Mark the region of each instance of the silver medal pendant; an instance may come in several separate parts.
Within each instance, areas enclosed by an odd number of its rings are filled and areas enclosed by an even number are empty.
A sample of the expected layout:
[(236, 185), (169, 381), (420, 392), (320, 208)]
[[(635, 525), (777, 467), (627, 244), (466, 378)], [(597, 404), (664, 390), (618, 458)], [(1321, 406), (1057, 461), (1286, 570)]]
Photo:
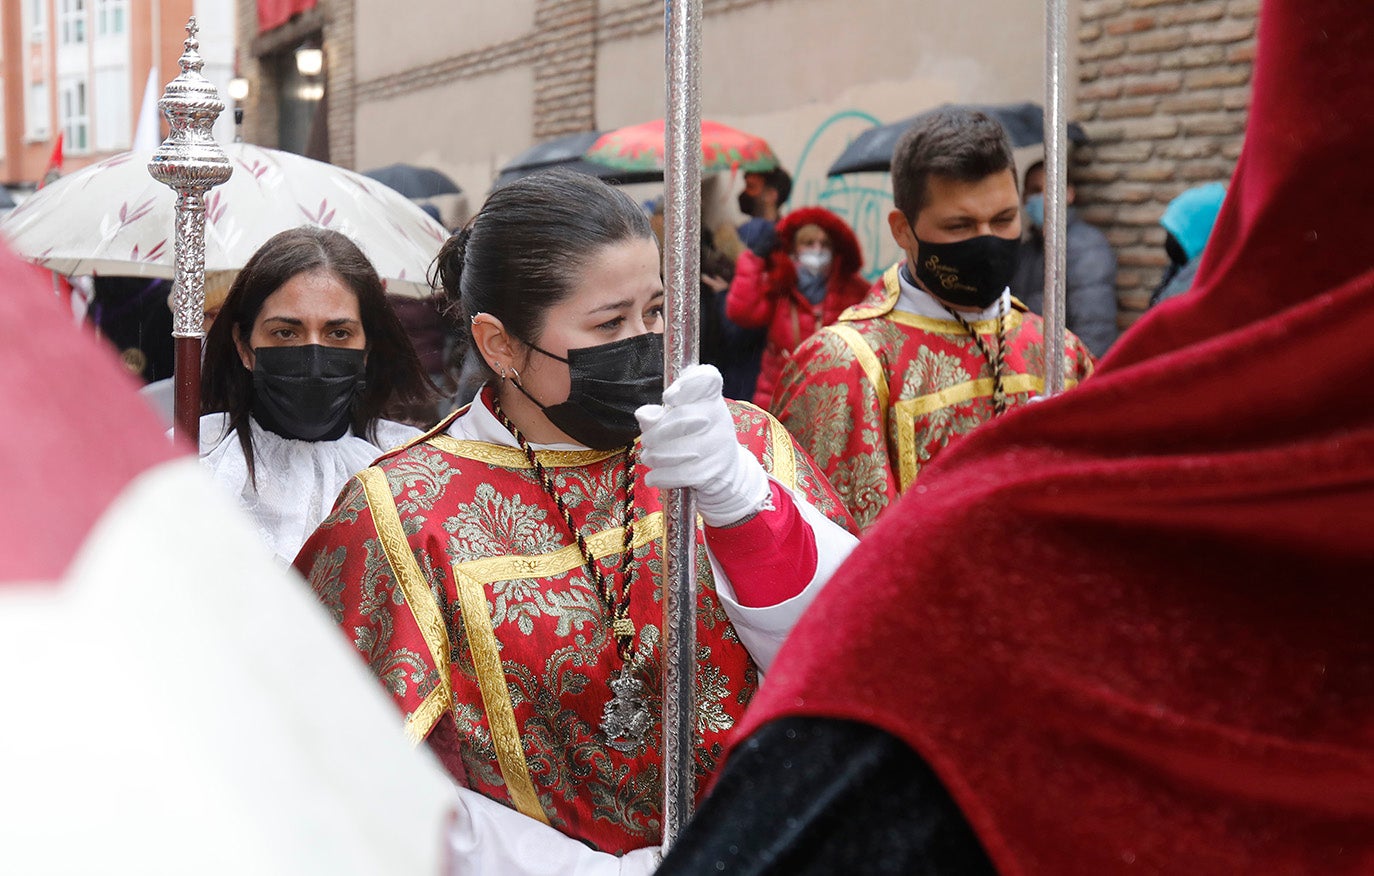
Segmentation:
[(610, 678), (609, 684), (614, 696), (604, 704), (601, 726), (608, 745), (623, 753), (633, 752), (641, 746), (653, 723), (644, 686), (627, 666)]

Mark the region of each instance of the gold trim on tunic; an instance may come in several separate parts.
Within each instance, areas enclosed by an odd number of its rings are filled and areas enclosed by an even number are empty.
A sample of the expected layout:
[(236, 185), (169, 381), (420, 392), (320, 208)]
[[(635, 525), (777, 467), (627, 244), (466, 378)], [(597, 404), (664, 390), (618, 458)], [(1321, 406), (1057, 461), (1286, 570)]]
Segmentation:
[(420, 744), (452, 705), (451, 683), (446, 673), (443, 678), (446, 683), (435, 687), (416, 709), (406, 718), (405, 731), (407, 736), (414, 745)]
[(438, 676), (438, 687), (406, 718), (406, 731), (415, 744), (426, 737), (445, 710), (452, 705), (452, 690), (449, 672), (449, 641), (447, 627), (434, 596), (411, 550), (400, 520), (391, 488), (385, 474), (380, 468), (371, 467), (358, 474), (384, 553), (430, 653)]
[(824, 329), (834, 333), (842, 339), (850, 349), (876, 393), (881, 419), (886, 422), (889, 400), (889, 388), (883, 367), (876, 353), (860, 333), (852, 327), (840, 324), (836, 324)]
[(792, 439), (785, 427), (773, 416), (766, 412), (772, 460), (772, 477), (790, 489), (795, 489), (797, 466)]
[[(529, 469), (533, 467), (523, 449), (479, 441), (457, 439), (445, 434), (431, 436), (427, 442), (438, 449), (453, 455), (507, 469)], [(539, 450), (534, 452), (540, 463), (549, 468), (573, 467), (589, 465), (608, 459), (624, 452), (623, 447), (608, 451), (594, 450), (566, 451), (558, 450)]]
[[(884, 317), (895, 323), (915, 328), (933, 334), (958, 335), (968, 335), (962, 324), (954, 320), (937, 319), (894, 309)], [(969, 323), (970, 327), (980, 334), (996, 334), (999, 318), (992, 318)], [(1021, 312), (1013, 307), (1006, 316), (1005, 333), (1011, 333), (1021, 326), (1022, 318)]]
[[(585, 561), (576, 545), (572, 544), (547, 554), (494, 556), (465, 561), (456, 565), (454, 570), (482, 584), (521, 579), (537, 579), (561, 575), (583, 566)], [(616, 526), (586, 537), (588, 551), (595, 560), (620, 553), (624, 536), (624, 528)], [(663, 531), (663, 515), (660, 510), (635, 521), (632, 549), (637, 549), (660, 537)]]
[[(915, 424), (916, 418), (949, 407), (992, 395), (996, 384), (992, 376), (975, 380), (953, 385), (937, 392), (893, 403), (892, 414), (897, 434), (899, 491), (905, 491), (916, 479), (918, 469)], [(1021, 373), (1003, 377), (1003, 388), (1008, 396), (1024, 393), (1040, 393), (1043, 388), (1043, 379), (1038, 375)], [(1076, 386), (1078, 381), (1070, 379), (1066, 383), (1066, 389)]]
[(539, 800), (530, 776), (522, 741), (493, 626), (483, 584), (456, 567), (452, 571), (480, 693), (490, 729), (499, 767), (512, 802), (518, 811), (547, 825), (549, 821)]
[(852, 306), (844, 311), (838, 321), (852, 321), (882, 316), (894, 308), (900, 295), (900, 284), (898, 278), (899, 262), (888, 268), (883, 275), (884, 288), (886, 293), (884, 299), (877, 304), (860, 304)]

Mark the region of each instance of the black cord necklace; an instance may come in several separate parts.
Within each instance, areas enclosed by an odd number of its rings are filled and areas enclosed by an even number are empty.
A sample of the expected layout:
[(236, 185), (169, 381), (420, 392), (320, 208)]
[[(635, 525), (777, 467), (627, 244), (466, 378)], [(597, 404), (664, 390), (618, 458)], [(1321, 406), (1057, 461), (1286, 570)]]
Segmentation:
[(1004, 386), (1003, 375), (1005, 361), (1005, 320), (1008, 312), (1002, 309), (996, 319), (996, 350), (991, 352), (978, 333), (962, 314), (945, 304), (946, 309), (971, 337), (984, 358), (992, 368), (994, 384), (993, 399), (994, 416), (999, 416), (1005, 412), (1007, 405), (1007, 398)]
[(498, 419), (511, 433), (533, 467), (543, 490), (555, 504), (581, 555), (587, 575), (593, 582), (597, 595), (611, 617), (611, 630), (622, 668), (608, 681), (614, 696), (604, 705), (601, 725), (610, 746), (622, 752), (636, 751), (643, 743), (645, 735), (653, 723), (643, 682), (634, 674), (633, 645), (638, 631), (628, 613), (634, 574), (631, 568), (634, 533), (634, 471), (638, 457), (633, 443), (626, 445), (625, 492), (622, 515), (624, 533), (620, 563), (614, 577), (606, 576), (597, 563), (549, 473), (528, 441), (503, 411), (498, 398), (493, 395), (493, 409)]

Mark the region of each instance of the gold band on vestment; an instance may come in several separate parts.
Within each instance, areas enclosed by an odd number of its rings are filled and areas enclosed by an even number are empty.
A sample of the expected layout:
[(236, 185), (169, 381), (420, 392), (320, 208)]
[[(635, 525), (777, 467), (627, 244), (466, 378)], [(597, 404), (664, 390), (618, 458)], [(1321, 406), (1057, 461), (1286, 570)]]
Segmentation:
[[(483, 705), (501, 773), (512, 802), (519, 812), (548, 823), (548, 819), (538, 799), (524, 754), (522, 736), (501, 658), (486, 592), (486, 584), (509, 580), (552, 578), (582, 567), (585, 561), (576, 545), (568, 545), (546, 555), (486, 557), (457, 564), (452, 570)], [(589, 555), (598, 560), (620, 552), (624, 542), (624, 527), (612, 527), (586, 538)], [(656, 511), (635, 522), (632, 551), (662, 537), (663, 513)]]
[(774, 479), (790, 489), (796, 489), (797, 465), (793, 442), (790, 434), (780, 422), (770, 414), (766, 414), (768, 427), (768, 436), (771, 446), (772, 468), (771, 473)]
[(493, 626), (483, 584), (454, 567), (453, 574), (469, 647), (500, 770), (512, 802), (520, 813), (548, 824), (549, 820), (539, 800), (530, 776), (522, 741)]
[[(958, 335), (967, 336), (967, 332), (957, 320), (933, 318), (894, 309), (883, 317), (898, 324), (914, 328), (932, 334)], [(998, 328), (998, 318), (970, 322), (969, 327), (979, 334), (995, 334)], [(1019, 310), (1011, 309), (1006, 313), (1006, 324), (1003, 331), (1009, 335), (1020, 327), (1023, 317)]]
[[(568, 545), (544, 555), (517, 555), (488, 557), (465, 561), (455, 567), (465, 575), (482, 584), (521, 579), (539, 579), (561, 575), (584, 565), (585, 561), (576, 545)], [(619, 552), (623, 544), (624, 528), (616, 526), (585, 537), (589, 554), (596, 560)], [(661, 536), (663, 529), (663, 516), (660, 510), (635, 521), (632, 549), (638, 549)]]
[[(937, 392), (894, 403), (892, 412), (898, 445), (898, 461), (899, 491), (904, 492), (916, 479), (918, 471), (915, 422), (916, 418), (956, 405), (992, 395), (996, 384), (992, 376), (949, 386)], [(1003, 377), (1002, 384), (1007, 395), (1039, 393), (1044, 387), (1040, 375), (1020, 373)], [(1066, 381), (1066, 388), (1078, 385), (1076, 380)]]
[[(432, 435), (426, 442), (445, 453), (507, 469), (529, 469), (533, 467), (524, 451), (518, 447), (511, 447), (480, 441), (457, 439), (445, 434)], [(558, 468), (584, 466), (600, 462), (624, 452), (622, 447), (611, 450), (536, 450), (535, 454), (540, 463), (549, 468)]]
[[(850, 349), (876, 394), (881, 424), (886, 423), (889, 398), (889, 388), (882, 364), (874, 350), (857, 330), (847, 325), (837, 323), (825, 329), (840, 337)], [(879, 426), (884, 432), (886, 427)]]
[(446, 625), (435, 598), (411, 550), (400, 520), (393, 494), (385, 474), (380, 468), (371, 467), (358, 474), (384, 554), (430, 653), (438, 678), (438, 684), (422, 704), (407, 716), (406, 729), (408, 736), (417, 743), (426, 737), (442, 715), (452, 704), (452, 690), (449, 672), (449, 654), (450, 644)]

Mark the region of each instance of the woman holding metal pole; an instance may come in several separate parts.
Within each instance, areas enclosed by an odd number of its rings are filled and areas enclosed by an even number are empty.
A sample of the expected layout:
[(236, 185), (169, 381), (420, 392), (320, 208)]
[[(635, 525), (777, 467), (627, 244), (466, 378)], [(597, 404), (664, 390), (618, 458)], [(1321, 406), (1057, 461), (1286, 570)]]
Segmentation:
[(490, 380), (471, 405), (353, 479), (296, 562), (402, 709), (411, 736), (426, 740), (464, 790), (455, 844), (461, 872), (568, 872), (581, 865), (614, 873), (652, 866), (653, 851), (614, 857), (658, 845), (662, 818), (661, 666), (662, 612), (658, 588), (665, 517), (659, 491), (689, 488), (698, 505), (697, 672), (695, 771), (703, 789), (726, 739), (793, 623), (854, 544), (847, 517), (826, 482), (779, 424), (764, 411), (723, 399), (720, 374), (710, 366), (689, 367), (664, 391), (663, 291), (658, 250), (645, 213), (625, 195), (585, 175), (549, 171), (497, 189), (474, 220), (442, 248), (435, 275), (487, 369)]
[(1138, 321), (1083, 387), (985, 426), (936, 463), (922, 495), (909, 495), (880, 521), (790, 637), (712, 793), (660, 871), (667, 874), (1019, 874), (1023, 876), (1370, 872), (1374, 856), (1374, 686), (1369, 509), (1374, 506), (1374, 409), (1349, 402), (1348, 375), (1374, 373), (1374, 275), (1362, 213), (1374, 192), (1365, 146), (1374, 136), (1374, 19), (1360, 0), (1264, 0), (1245, 144), (1193, 292)]

